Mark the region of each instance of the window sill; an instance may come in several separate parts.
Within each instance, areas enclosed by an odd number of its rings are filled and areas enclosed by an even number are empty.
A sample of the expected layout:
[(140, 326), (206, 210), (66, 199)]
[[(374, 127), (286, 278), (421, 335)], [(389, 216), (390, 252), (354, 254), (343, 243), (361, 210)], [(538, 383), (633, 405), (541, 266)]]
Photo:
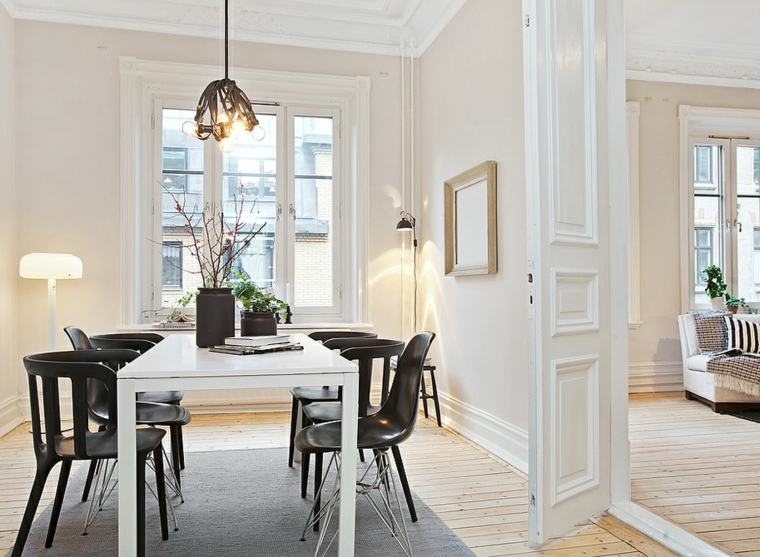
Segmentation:
[[(319, 330), (344, 330), (371, 331), (374, 327), (369, 323), (298, 323), (287, 325), (282, 324), (278, 325), (278, 331), (293, 333), (299, 332), (306, 333)], [(124, 325), (117, 327), (117, 332), (145, 332), (147, 331), (165, 333), (176, 333), (195, 332), (195, 327), (162, 328), (145, 324), (138, 324), (134, 325)], [(236, 331), (239, 331), (239, 325), (236, 325)]]

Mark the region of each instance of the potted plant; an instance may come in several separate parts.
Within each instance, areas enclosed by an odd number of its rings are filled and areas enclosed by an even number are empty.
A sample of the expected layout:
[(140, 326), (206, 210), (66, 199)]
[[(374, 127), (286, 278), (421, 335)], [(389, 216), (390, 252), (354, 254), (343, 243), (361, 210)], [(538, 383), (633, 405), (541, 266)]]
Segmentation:
[(712, 265), (705, 267), (702, 273), (706, 283), (705, 291), (710, 298), (711, 305), (714, 310), (722, 309), (724, 300), (723, 299), (726, 294), (726, 286), (721, 268), (716, 265)]
[(746, 303), (745, 298), (739, 298), (733, 297), (730, 293), (726, 292), (725, 297), (725, 306), (727, 310), (735, 314), (740, 308), (745, 311), (749, 311), (749, 307)]
[(235, 297), (243, 308), (241, 312), (241, 336), (273, 335), (277, 333), (277, 322), (276, 313), (285, 311), (287, 307), (286, 303), (276, 298), (272, 292), (259, 286), (243, 273), (239, 272), (232, 288)]
[(165, 190), (171, 197), (178, 217), (190, 239), (185, 246), (198, 264), (203, 287), (199, 288), (196, 300), (196, 343), (200, 348), (223, 344), (226, 337), (234, 336), (235, 330), (234, 320), (235, 300), (230, 287), (231, 274), (236, 262), (251, 241), (265, 226), (256, 222), (255, 200), (246, 202), (241, 182), (236, 193), (227, 202), (207, 203), (202, 207), (188, 205), (185, 192), (178, 196), (165, 186)]

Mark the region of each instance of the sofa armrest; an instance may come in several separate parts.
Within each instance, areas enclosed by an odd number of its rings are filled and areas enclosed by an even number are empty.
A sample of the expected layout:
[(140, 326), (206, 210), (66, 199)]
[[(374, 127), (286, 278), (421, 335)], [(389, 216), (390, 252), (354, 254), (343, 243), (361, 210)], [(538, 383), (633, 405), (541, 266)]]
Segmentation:
[(691, 357), (700, 353), (698, 348), (695, 324), (693, 314), (683, 314), (678, 316), (678, 320), (682, 352), (682, 356), (684, 364)]

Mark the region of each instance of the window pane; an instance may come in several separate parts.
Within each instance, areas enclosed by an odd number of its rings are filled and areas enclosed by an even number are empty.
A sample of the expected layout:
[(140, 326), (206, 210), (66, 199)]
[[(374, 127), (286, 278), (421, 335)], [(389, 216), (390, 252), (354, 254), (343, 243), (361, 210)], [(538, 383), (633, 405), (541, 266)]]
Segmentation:
[(720, 197), (694, 196), (695, 250), (694, 289), (696, 303), (709, 303), (709, 299), (704, 291), (704, 281), (701, 275), (704, 268), (711, 264), (722, 265), (721, 241), (719, 240), (721, 228), (718, 224), (721, 222)]
[(334, 225), (333, 204), (333, 122), (331, 118), (297, 116), (294, 121), (295, 135), (295, 207), (296, 211), (295, 234), (294, 305), (301, 307), (331, 306), (333, 302), (333, 229)]
[(757, 170), (756, 162), (759, 149), (753, 146), (738, 146), (736, 150), (737, 182), (737, 194), (741, 196), (746, 195), (754, 195), (758, 194)]
[(234, 226), (235, 215), (239, 213), (244, 224), (238, 239), (260, 229), (252, 240), (243, 248), (243, 252), (236, 263), (236, 267), (242, 270), (261, 287), (275, 287), (275, 265), (274, 252), (276, 228), (277, 186), (276, 174), (277, 164), (276, 153), (277, 137), (276, 116), (257, 113), (257, 118), (267, 133), (263, 141), (255, 141), (249, 133), (235, 142), (234, 152), (223, 155), (223, 193), (225, 217), (230, 226)]
[(164, 242), (162, 248), (163, 261), (162, 274), (162, 284), (164, 289), (182, 289), (182, 266), (183, 262), (182, 253), (182, 244), (178, 242)]
[(744, 297), (747, 303), (760, 302), (760, 297), (758, 293), (758, 285), (760, 281), (760, 271), (758, 261), (760, 254), (760, 235), (758, 231), (758, 215), (760, 215), (760, 198), (744, 196), (738, 199), (737, 212), (738, 220), (741, 226), (736, 226), (737, 252), (737, 267), (738, 297)]
[(713, 183), (712, 172), (712, 146), (700, 145), (695, 145), (695, 181), (702, 183)]
[(706, 284), (703, 273), (704, 269), (713, 263), (713, 242), (712, 244), (713, 229), (706, 227), (697, 227), (695, 231), (695, 284), (697, 288), (703, 289)]
[[(203, 142), (195, 138), (185, 135), (181, 130), (182, 123), (193, 119), (195, 111), (166, 108), (163, 110), (162, 131), (162, 188), (161, 205), (163, 257), (162, 262), (162, 280), (163, 288), (162, 303), (164, 307), (173, 307), (178, 299), (187, 292), (197, 290), (201, 281), (197, 261), (191, 254), (188, 246), (192, 245), (192, 235), (185, 227), (187, 221), (182, 217), (177, 208), (178, 203), (184, 207), (186, 213), (196, 221), (203, 208)], [(194, 231), (200, 236), (202, 230), (198, 228)]]

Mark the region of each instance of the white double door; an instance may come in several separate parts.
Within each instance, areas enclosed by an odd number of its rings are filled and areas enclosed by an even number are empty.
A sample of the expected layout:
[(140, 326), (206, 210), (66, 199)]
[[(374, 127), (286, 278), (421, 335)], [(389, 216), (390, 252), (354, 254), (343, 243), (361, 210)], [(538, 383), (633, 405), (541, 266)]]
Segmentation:
[[(628, 498), (627, 475), (628, 456), (625, 391), (621, 393), (627, 374), (627, 200), (625, 73), (622, 0), (523, 0), (524, 63), (528, 221), (528, 277), (531, 300), (530, 322), (531, 358), (529, 497), (530, 540), (539, 542), (609, 508), (616, 497)], [(613, 470), (625, 469), (622, 481), (613, 482)], [(622, 409), (612, 405), (623, 397)]]

